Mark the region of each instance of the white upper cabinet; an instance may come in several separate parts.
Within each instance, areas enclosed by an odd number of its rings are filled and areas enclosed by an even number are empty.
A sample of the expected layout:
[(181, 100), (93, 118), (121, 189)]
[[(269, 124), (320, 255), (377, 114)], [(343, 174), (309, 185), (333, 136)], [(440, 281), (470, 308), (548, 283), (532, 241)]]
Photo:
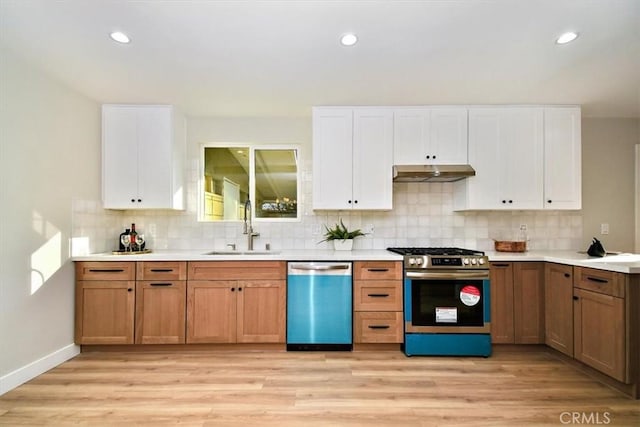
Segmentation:
[(400, 108), (394, 109), (394, 165), (443, 164), (467, 164), (468, 160), (467, 149), (467, 109), (462, 107), (427, 107), (423, 108)]
[(313, 209), (336, 210), (391, 210), (392, 204), (393, 110), (383, 108), (316, 107), (313, 110)]
[(545, 180), (544, 185), (544, 209), (581, 209), (581, 110), (577, 107), (550, 107), (544, 109), (544, 138), (545, 142), (544, 159)]
[(487, 108), (469, 108), (469, 163), (476, 171), (476, 176), (454, 183), (454, 206), (455, 210), (472, 209), (542, 209), (543, 192), (543, 109), (535, 107)]
[(103, 198), (104, 208), (111, 209), (184, 209), (184, 192), (183, 163), (185, 159), (185, 127), (184, 118), (177, 113), (173, 107), (165, 105), (102, 105), (102, 148)]
[(454, 210), (494, 210), (581, 209), (581, 158), (580, 107), (479, 107), (469, 109), (469, 163), (476, 171), (476, 176), (454, 183)]

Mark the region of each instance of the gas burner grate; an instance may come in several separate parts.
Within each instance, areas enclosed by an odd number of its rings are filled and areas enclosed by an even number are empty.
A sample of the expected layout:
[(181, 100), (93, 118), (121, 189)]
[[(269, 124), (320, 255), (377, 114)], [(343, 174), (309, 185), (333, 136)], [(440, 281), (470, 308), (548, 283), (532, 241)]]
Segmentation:
[(476, 250), (472, 250), (460, 248), (444, 247), (391, 247), (386, 250), (402, 255), (417, 255), (454, 256), (480, 256), (484, 255), (484, 252)]

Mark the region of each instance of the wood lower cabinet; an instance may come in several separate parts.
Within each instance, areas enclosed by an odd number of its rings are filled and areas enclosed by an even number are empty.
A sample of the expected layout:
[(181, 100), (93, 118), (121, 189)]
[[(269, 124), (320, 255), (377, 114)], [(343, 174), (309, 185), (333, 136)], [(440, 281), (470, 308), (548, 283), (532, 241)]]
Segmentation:
[(490, 266), (491, 296), (491, 327), (492, 343), (536, 344), (544, 342), (544, 272), (543, 263), (537, 262), (492, 262)]
[(592, 367), (622, 382), (630, 382), (628, 366), (631, 353), (628, 349), (625, 297), (625, 274), (577, 267), (574, 285), (574, 336), (575, 358)]
[(186, 281), (137, 281), (136, 286), (136, 313), (135, 344), (178, 344), (185, 343), (186, 293)]
[[(284, 343), (286, 327), (286, 271), (285, 262), (275, 261), (240, 262), (203, 262), (189, 262), (187, 289), (187, 343)], [(268, 278), (256, 279), (261, 276)]]
[(75, 343), (84, 345), (93, 344), (132, 344), (134, 340), (135, 282), (135, 262), (77, 262), (76, 266)]
[(354, 342), (366, 344), (377, 343), (402, 343), (404, 339), (403, 316), (402, 281), (402, 262), (354, 262)]
[(551, 263), (546, 263), (545, 268), (545, 344), (569, 356), (574, 357), (573, 303), (573, 266)]

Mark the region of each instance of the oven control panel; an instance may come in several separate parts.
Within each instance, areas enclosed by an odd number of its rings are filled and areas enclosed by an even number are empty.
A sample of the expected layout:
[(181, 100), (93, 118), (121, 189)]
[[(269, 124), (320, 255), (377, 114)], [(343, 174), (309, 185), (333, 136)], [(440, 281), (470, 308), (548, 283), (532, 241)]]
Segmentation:
[(444, 256), (422, 255), (410, 255), (405, 257), (405, 267), (411, 269), (426, 269), (430, 268), (447, 269), (489, 269), (488, 260), (487, 256)]

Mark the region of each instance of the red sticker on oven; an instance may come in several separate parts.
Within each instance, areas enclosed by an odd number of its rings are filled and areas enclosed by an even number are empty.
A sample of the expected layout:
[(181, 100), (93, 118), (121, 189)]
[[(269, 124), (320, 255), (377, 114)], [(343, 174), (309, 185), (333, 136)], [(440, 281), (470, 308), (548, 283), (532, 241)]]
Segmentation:
[(464, 286), (460, 292), (460, 301), (467, 306), (473, 306), (477, 304), (480, 300), (480, 290), (476, 286), (470, 285), (466, 285), (468, 286)]

